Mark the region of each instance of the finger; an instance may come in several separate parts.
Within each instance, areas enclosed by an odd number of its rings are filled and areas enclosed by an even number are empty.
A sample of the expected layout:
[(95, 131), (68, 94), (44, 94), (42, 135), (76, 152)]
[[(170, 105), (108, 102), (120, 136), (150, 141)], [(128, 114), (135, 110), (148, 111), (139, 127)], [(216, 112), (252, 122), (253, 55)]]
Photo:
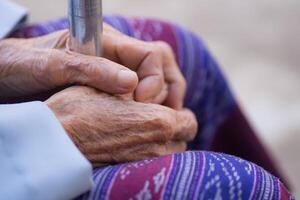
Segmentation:
[(162, 61), (161, 57), (158, 52), (154, 52), (149, 54), (148, 55), (142, 62), (137, 71), (138, 76), (140, 81), (135, 93), (136, 100), (140, 102), (151, 102), (151, 104), (156, 97), (163, 91), (164, 87), (164, 78), (162, 66)]
[(67, 52), (60, 57), (60, 60), (63, 64), (63, 68), (59, 68), (63, 76), (69, 84), (73, 84), (86, 85), (100, 90), (108, 93), (115, 94), (124, 94), (128, 93), (133, 92), (136, 87), (138, 83), (138, 78), (136, 73), (123, 66), (103, 58), (94, 57), (78, 54), (71, 52)]
[[(175, 78), (176, 75), (174, 73), (174, 79), (170, 81), (170, 79), (168, 79), (169, 81), (168, 95), (164, 103), (164, 105), (174, 109), (179, 110), (183, 108), (183, 104), (185, 93), (185, 82), (182, 78), (182, 80)], [(177, 77), (180, 77), (179, 73)], [(171, 76), (170, 74), (169, 77)]]
[(174, 130), (175, 134), (174, 135), (173, 141), (174, 140), (192, 141), (195, 137), (197, 132), (198, 127), (196, 119), (194, 114), (189, 110), (186, 109), (181, 111), (176, 111), (176, 115), (175, 113), (176, 119), (176, 126)]
[(139, 42), (139, 40), (133, 38), (123, 34), (109, 25), (108, 25), (104, 23), (103, 26), (103, 31), (102, 42), (101, 40), (103, 47), (103, 56), (106, 58), (115, 62), (121, 63), (125, 66), (128, 67), (130, 66), (132, 70), (136, 69), (145, 54), (144, 53), (145, 49), (141, 47), (139, 48), (144, 50), (141, 52), (135, 53), (137, 46), (144, 46), (143, 44)]
[(168, 95), (168, 86), (165, 82), (163, 89), (160, 93), (161, 94), (159, 94), (153, 99), (152, 103), (157, 104), (163, 104), (163, 101), (164, 103)]
[(163, 55), (164, 75), (166, 83), (167, 81), (168, 87), (168, 96), (164, 104), (169, 107), (179, 110), (183, 108), (183, 102), (185, 94), (186, 88), (186, 83), (184, 78), (178, 66), (174, 57), (174, 55), (171, 48), (167, 43), (163, 42), (156, 42), (157, 45), (162, 49)]
[[(162, 54), (160, 47), (151, 43), (138, 40), (121, 34), (121, 33), (107, 29), (104, 34), (104, 56), (121, 64), (137, 72), (140, 81), (135, 94), (135, 99), (140, 102), (149, 102), (153, 103), (155, 98), (156, 99), (163, 97), (160, 95), (163, 91), (164, 87), (164, 83), (163, 62)], [(107, 36), (107, 32), (111, 33)]]
[[(105, 56), (111, 59), (121, 63), (127, 67), (133, 67), (130, 69), (135, 70), (140, 67), (141, 64), (143, 64), (144, 59), (154, 52), (158, 52), (162, 53), (163, 57), (159, 54), (155, 54), (160, 56), (159, 60), (163, 61), (162, 68), (164, 72), (163, 77), (169, 86), (168, 95), (165, 102), (166, 106), (179, 110), (183, 107), (183, 102), (185, 94), (186, 88), (186, 83), (183, 77), (175, 60), (172, 50), (168, 44), (164, 42), (156, 42), (152, 43), (140, 41), (136, 39), (126, 36), (120, 33), (109, 26), (106, 26), (104, 33), (104, 39), (103, 43), (105, 48)], [(155, 93), (157, 97), (159, 94), (157, 93), (158, 87), (156, 87), (157, 90), (150, 89), (156, 85), (146, 86), (147, 80), (145, 83), (137, 94), (140, 95), (136, 100), (145, 100), (142, 98), (147, 98), (146, 94), (150, 96), (149, 92), (144, 90), (149, 87), (149, 91), (153, 91), (152, 97)], [(146, 65), (148, 68), (152, 68), (154, 64), (150, 64)], [(139, 74), (142, 70), (137, 73)]]

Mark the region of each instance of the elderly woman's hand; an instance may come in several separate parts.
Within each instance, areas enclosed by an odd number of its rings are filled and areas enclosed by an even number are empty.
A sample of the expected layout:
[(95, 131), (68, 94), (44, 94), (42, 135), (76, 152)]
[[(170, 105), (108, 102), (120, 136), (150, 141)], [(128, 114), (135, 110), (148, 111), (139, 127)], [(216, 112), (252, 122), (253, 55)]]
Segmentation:
[[(67, 30), (58, 32), (42, 37), (30, 39), (13, 39), (5, 40), (0, 42), (0, 83), (1, 97), (15, 97), (47, 91), (58, 87), (72, 84), (87, 85), (112, 94), (120, 94), (133, 92), (135, 89), (135, 101), (163, 104), (172, 108), (181, 109), (182, 107), (186, 84), (184, 79), (174, 58), (171, 48), (165, 42), (146, 42), (135, 39), (122, 34), (108, 25), (104, 24), (103, 44), (104, 58), (98, 58), (76, 54), (69, 51), (67, 47), (69, 35)], [(137, 76), (130, 70), (136, 71)], [(137, 77), (138, 75), (139, 81), (137, 86)]]
[(50, 90), (75, 84), (83, 85), (87, 85), (112, 94), (123, 94), (133, 92), (137, 85), (138, 79), (136, 73), (125, 67), (104, 58), (92, 57), (78, 54), (68, 51), (66, 47), (66, 43), (68, 36), (68, 31), (61, 31), (46, 36), (30, 39), (9, 39), (0, 41), (0, 99), (15, 99), (45, 92)]
[(127, 36), (119, 32), (108, 25), (104, 24), (103, 46), (104, 48), (104, 57), (123, 65), (137, 72), (140, 81), (135, 92), (135, 100), (142, 102), (148, 102), (161, 104), (161, 103), (172, 108), (178, 109), (182, 108), (186, 87), (186, 82), (177, 64), (171, 48), (167, 43), (161, 41), (157, 42), (147, 42), (138, 40)]
[(139, 160), (184, 151), (186, 148), (186, 142), (192, 140), (195, 136), (197, 129), (197, 124), (194, 116), (189, 110), (177, 111), (160, 105), (139, 103), (131, 100), (125, 100), (121, 97), (114, 97), (88, 87), (80, 86), (74, 86), (56, 94), (46, 101), (47, 105), (51, 108), (71, 138), (86, 157), (96, 166), (106, 163), (115, 163)]

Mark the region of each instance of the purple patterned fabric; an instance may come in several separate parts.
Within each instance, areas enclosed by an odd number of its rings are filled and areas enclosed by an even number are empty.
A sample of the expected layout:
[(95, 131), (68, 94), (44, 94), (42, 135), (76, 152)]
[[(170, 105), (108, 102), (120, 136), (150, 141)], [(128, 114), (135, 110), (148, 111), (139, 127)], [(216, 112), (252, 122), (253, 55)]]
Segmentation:
[[(95, 169), (94, 174), (95, 185), (92, 191), (78, 198), (79, 199), (205, 199), (293, 199), (280, 180), (252, 162), (258, 164), (277, 176), (283, 177), (265, 149), (258, 140), (239, 108), (222, 74), (218, 65), (205, 47), (202, 41), (192, 33), (178, 26), (157, 20), (152, 20), (139, 18), (129, 19), (117, 16), (105, 17), (105, 21), (129, 36), (148, 41), (162, 40), (170, 44), (176, 56), (177, 61), (188, 84), (188, 89), (185, 100), (185, 106), (191, 109), (196, 115), (200, 127), (196, 139), (188, 145), (191, 151), (181, 154), (177, 154), (133, 163), (129, 163)], [(34, 25), (15, 32), (11, 37), (34, 37), (44, 35), (57, 30), (67, 28), (68, 24), (66, 18), (43, 25)], [(224, 154), (198, 150), (215, 150), (236, 155), (244, 159)]]
[(241, 200), (246, 199), (293, 199), (279, 180), (261, 168), (253, 164), (236, 157), (218, 153), (194, 151), (180, 154), (131, 163), (108, 167), (96, 170), (93, 177), (96, 184), (93, 191), (78, 198), (83, 200), (90, 199), (133, 199), (141, 200), (160, 199), (176, 199), (180, 200), (185, 199), (237, 199)]

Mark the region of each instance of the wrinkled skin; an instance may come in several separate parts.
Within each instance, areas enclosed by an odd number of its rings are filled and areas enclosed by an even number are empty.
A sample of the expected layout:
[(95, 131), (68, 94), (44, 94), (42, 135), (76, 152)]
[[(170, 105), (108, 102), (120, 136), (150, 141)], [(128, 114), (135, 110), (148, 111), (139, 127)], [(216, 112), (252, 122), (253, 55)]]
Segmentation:
[[(30, 39), (9, 39), (0, 41), (0, 100), (6, 102), (28, 96), (46, 92), (49, 97), (49, 90), (59, 91), (63, 88), (71, 87), (54, 95), (45, 102), (54, 112), (68, 134), (85, 156), (96, 166), (108, 163), (115, 163), (139, 160), (184, 151), (186, 147), (186, 142), (192, 140), (196, 134), (197, 124), (194, 116), (189, 110), (182, 110), (183, 100), (186, 84), (173, 55), (171, 48), (165, 42), (144, 42), (125, 36), (108, 25), (104, 25), (103, 42), (103, 57), (93, 57), (75, 53), (68, 48), (69, 34), (67, 30), (60, 31), (46, 36)], [(164, 104), (166, 107), (156, 104)]]
[(197, 129), (197, 124), (193, 113), (188, 110), (177, 111), (161, 105), (140, 103), (120, 96), (116, 97), (106, 94), (92, 88), (81, 86), (75, 86), (64, 90), (56, 94), (46, 101), (47, 105), (51, 108), (71, 138), (84, 155), (91, 161), (94, 166), (98, 166), (109, 163), (115, 163), (133, 161), (185, 151), (187, 141), (191, 141), (195, 136)]
[(0, 41), (0, 98), (7, 98), (20, 97), (50, 90), (60, 87), (65, 87), (74, 84), (87, 85), (112, 94), (120, 94), (132, 92), (137, 87), (138, 79), (136, 73), (123, 66), (103, 58), (99, 58), (76, 54), (66, 49), (66, 42), (69, 36), (67, 31), (61, 31), (43, 37), (28, 39), (11, 39)]
[(124, 35), (107, 25), (104, 25), (103, 42), (104, 57), (99, 58), (77, 54), (69, 50), (68, 46), (69, 32), (65, 30), (41, 37), (30, 39), (9, 39), (0, 41), (0, 99), (6, 99), (19, 98), (25, 96), (39, 93), (62, 87), (73, 85), (86, 85), (111, 94), (119, 94), (134, 93), (134, 97), (136, 101), (162, 104), (177, 109), (181, 109), (182, 107), (185, 90), (185, 81), (179, 70), (170, 47), (165, 42), (145, 42), (134, 39)]

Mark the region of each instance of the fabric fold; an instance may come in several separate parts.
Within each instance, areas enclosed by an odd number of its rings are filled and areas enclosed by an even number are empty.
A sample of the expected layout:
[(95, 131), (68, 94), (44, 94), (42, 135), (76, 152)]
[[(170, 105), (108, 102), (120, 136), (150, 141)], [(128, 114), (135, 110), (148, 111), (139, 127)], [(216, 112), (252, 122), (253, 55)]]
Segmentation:
[(89, 190), (92, 186), (92, 166), (80, 152), (68, 136), (59, 122), (51, 110), (43, 102), (32, 102), (28, 103), (0, 105), (0, 186), (0, 199), (25, 199), (36, 200), (40, 199), (47, 200), (58, 199), (62, 200), (67, 199), (71, 199)]

